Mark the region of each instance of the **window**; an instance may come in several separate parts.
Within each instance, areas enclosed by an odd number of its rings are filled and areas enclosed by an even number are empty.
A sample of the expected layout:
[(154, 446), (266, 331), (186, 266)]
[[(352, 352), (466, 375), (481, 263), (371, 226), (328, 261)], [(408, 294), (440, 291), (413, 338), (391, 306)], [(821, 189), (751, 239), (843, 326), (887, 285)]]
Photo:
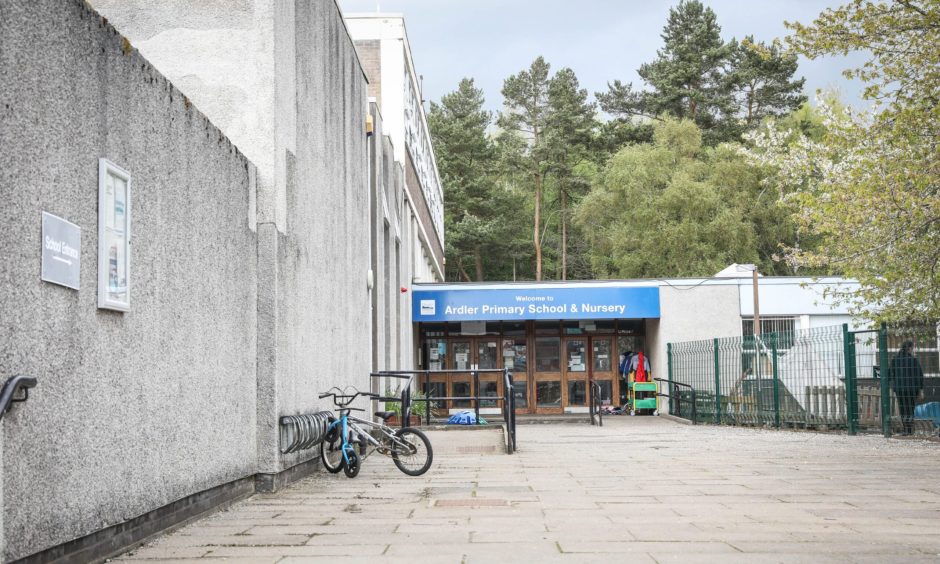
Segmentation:
[(537, 372), (560, 372), (560, 338), (556, 337), (541, 338), (536, 338), (535, 346), (536, 368)]
[[(761, 316), (760, 320), (761, 336), (773, 333), (777, 333), (777, 344), (778, 350), (786, 350), (792, 347), (796, 318), (792, 317), (785, 317)], [(745, 337), (753, 337), (754, 333), (754, 322), (753, 318), (746, 318), (742, 320), (742, 335)], [(772, 345), (765, 340), (765, 343), (768, 347)]]
[(536, 391), (537, 407), (561, 407), (561, 381), (542, 381), (536, 383)]
[(102, 157), (99, 161), (99, 204), (98, 303), (98, 308), (122, 311), (129, 311), (131, 287), (130, 263), (131, 211), (131, 178), (128, 172)]
[(502, 345), (503, 367), (508, 369), (518, 374), (522, 374), (524, 379), (527, 369), (527, 340), (523, 337), (502, 339)]
[(595, 338), (593, 341), (593, 370), (599, 372), (608, 372), (612, 371), (611, 344), (611, 339), (601, 339)]
[(567, 372), (585, 372), (587, 359), (586, 360), (585, 341), (578, 339), (580, 340), (569, 340), (567, 343)]
[(446, 340), (433, 338), (427, 340), (428, 360), (426, 368), (430, 370), (440, 370), (448, 368), (446, 360), (447, 354)]
[(568, 382), (568, 404), (574, 406), (581, 406), (586, 405), (587, 399), (586, 390), (587, 382), (584, 380), (573, 380)]

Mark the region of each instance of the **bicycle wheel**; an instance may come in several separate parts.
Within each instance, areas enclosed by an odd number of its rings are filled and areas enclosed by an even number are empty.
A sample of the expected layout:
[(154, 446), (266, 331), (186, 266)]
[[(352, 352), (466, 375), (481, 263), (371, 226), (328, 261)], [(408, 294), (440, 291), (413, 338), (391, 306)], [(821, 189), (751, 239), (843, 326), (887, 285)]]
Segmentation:
[(395, 433), (398, 440), (407, 445), (407, 447), (394, 441), (391, 446), (393, 462), (404, 473), (411, 476), (419, 476), (426, 472), (432, 464), (433, 454), (431, 443), (424, 433), (417, 429), (406, 427), (399, 430)]
[(353, 478), (358, 475), (360, 468), (360, 463), (361, 461), (358, 454), (352, 449), (348, 449), (346, 453), (349, 462), (343, 466), (343, 471), (348, 478)]
[(339, 472), (343, 469), (344, 463), (341, 447), (342, 443), (337, 434), (333, 441), (328, 441), (324, 440), (321, 444), (321, 458), (324, 468), (329, 472), (334, 474)]

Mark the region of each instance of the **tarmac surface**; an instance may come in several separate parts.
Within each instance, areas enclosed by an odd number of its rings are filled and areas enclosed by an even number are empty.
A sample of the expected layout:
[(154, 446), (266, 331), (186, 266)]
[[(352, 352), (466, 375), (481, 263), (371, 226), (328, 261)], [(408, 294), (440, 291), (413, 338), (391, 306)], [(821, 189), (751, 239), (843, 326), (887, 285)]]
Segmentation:
[(432, 469), (422, 477), (407, 477), (382, 455), (367, 457), (357, 478), (319, 473), (274, 494), (259, 494), (120, 556), (120, 562), (213, 562), (286, 564), (304, 562), (698, 562), (940, 562), (940, 446), (935, 442), (803, 432), (683, 425), (659, 417), (606, 417), (602, 428), (570, 423), (518, 425), (518, 453), (506, 456), (501, 429), (429, 431), (435, 454)]

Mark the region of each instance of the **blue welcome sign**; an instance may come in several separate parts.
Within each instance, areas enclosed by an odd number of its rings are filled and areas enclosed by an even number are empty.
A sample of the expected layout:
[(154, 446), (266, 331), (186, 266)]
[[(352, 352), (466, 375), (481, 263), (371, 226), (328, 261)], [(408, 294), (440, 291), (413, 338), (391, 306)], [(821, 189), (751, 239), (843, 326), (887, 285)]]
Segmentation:
[(466, 289), (450, 286), (444, 287), (413, 287), (413, 320), (417, 322), (444, 321), (573, 320), (660, 318), (659, 287), (576, 286), (570, 287), (521, 287), (483, 288), (470, 286)]

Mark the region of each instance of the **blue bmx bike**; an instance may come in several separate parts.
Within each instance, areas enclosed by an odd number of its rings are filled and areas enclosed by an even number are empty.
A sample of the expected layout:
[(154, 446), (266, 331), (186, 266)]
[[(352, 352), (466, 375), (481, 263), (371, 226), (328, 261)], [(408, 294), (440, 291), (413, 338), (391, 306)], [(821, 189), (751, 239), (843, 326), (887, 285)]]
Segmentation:
[(340, 417), (329, 419), (325, 438), (321, 445), (321, 459), (325, 468), (331, 473), (338, 473), (341, 469), (349, 479), (358, 475), (362, 461), (374, 452), (390, 457), (398, 469), (409, 476), (419, 476), (425, 473), (432, 465), (433, 453), (429, 439), (418, 429), (407, 427), (395, 430), (384, 424), (394, 413), (385, 411), (374, 412), (383, 423), (376, 423), (353, 416), (350, 412), (366, 410), (349, 406), (358, 397), (378, 399), (378, 394), (355, 391), (348, 391), (332, 388), (328, 393), (319, 394), (320, 398), (332, 397)]

